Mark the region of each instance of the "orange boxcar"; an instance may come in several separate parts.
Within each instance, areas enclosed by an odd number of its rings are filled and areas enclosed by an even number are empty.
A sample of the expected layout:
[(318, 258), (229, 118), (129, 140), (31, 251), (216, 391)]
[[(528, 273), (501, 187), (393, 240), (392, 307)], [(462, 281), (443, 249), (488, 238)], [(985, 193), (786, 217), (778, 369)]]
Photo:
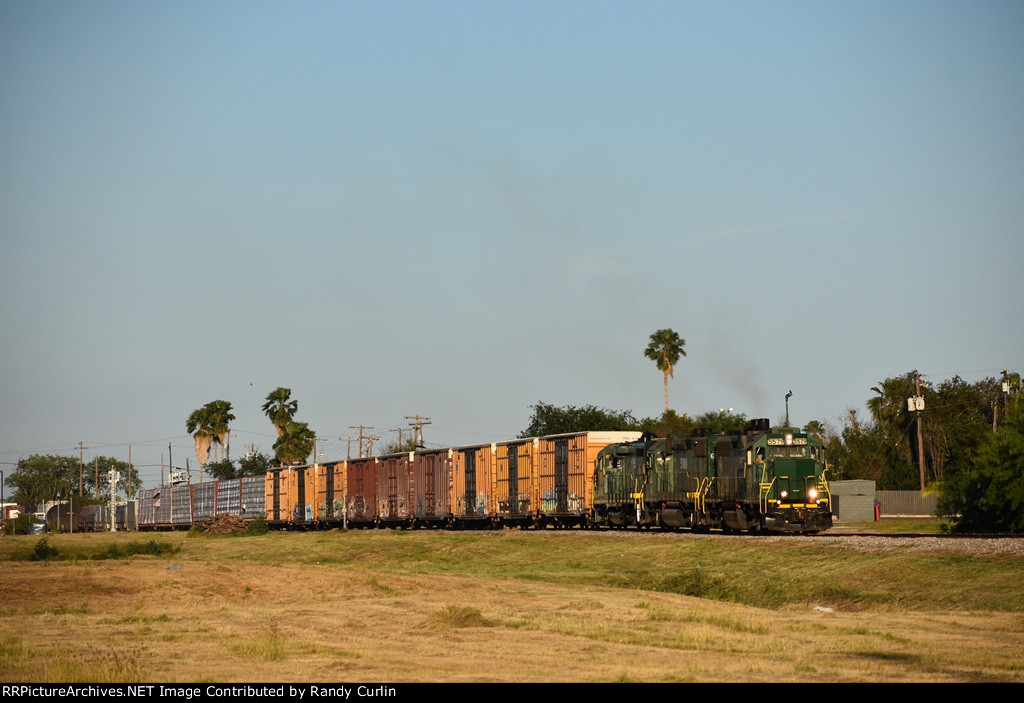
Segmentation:
[(344, 524), (345, 520), (345, 482), (346, 462), (343, 461), (320, 463), (316, 472), (316, 497), (314, 510), (317, 521), (329, 525)]
[(495, 483), (496, 519), (504, 524), (517, 525), (526, 525), (534, 523), (539, 515), (537, 508), (536, 456), (539, 440), (533, 438), (504, 442), (496, 444), (496, 478)]
[(452, 449), (452, 501), (454, 518), (457, 523), (482, 526), (491, 523), (495, 515), (495, 458), (497, 453), (496, 444), (485, 444)]
[(634, 441), (640, 437), (640, 432), (583, 432), (539, 437), (537, 453), (537, 491), (540, 497), (537, 508), (541, 524), (568, 526), (583, 524), (589, 520), (594, 491), (595, 463), (598, 453), (609, 444), (623, 442)]

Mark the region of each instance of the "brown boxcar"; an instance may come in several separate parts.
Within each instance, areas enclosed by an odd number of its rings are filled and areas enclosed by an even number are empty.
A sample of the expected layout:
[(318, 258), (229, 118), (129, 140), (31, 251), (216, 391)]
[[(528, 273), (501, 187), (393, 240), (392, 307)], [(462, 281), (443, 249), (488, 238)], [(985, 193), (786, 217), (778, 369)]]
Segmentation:
[(346, 517), (349, 525), (356, 527), (368, 527), (376, 525), (378, 516), (377, 485), (377, 477), (378, 459), (374, 457), (366, 457), (346, 461), (345, 482)]
[(495, 516), (495, 466), (496, 444), (485, 444), (452, 449), (452, 502), (454, 519), (458, 524), (482, 526), (491, 524)]
[(533, 524), (539, 516), (537, 507), (536, 455), (539, 442), (537, 438), (504, 442), (496, 444), (496, 454), (495, 458), (496, 474), (495, 485), (496, 519), (504, 524), (515, 525), (526, 525)]
[(448, 449), (416, 451), (412, 463), (412, 507), (415, 524), (425, 526), (442, 526), (448, 524), (452, 517), (452, 450)]
[(538, 441), (536, 481), (539, 498), (537, 509), (541, 524), (568, 526), (584, 524), (590, 519), (590, 509), (593, 504), (595, 465), (598, 453), (609, 444), (634, 441), (640, 437), (640, 432), (581, 432), (541, 437)]
[(415, 462), (413, 451), (379, 457), (377, 470), (378, 490), (378, 519), (382, 525), (393, 527), (409, 524), (412, 518), (411, 503), (411, 480), (412, 468)]

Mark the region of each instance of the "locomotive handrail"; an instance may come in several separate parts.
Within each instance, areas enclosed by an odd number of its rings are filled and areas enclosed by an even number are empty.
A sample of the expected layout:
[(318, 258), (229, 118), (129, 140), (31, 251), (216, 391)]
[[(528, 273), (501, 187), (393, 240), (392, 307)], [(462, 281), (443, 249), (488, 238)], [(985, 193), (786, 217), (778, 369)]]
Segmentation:
[(767, 507), (768, 501), (767, 496), (776, 481), (776, 477), (773, 477), (771, 481), (767, 484), (762, 482), (759, 484), (760, 490), (759, 503), (760, 509), (762, 513), (767, 513)]
[(643, 507), (644, 495), (647, 482), (647, 475), (646, 473), (639, 477), (634, 477), (634, 491), (631, 495), (632, 500), (633, 498), (636, 514), (636, 522), (639, 527), (642, 509)]
[(715, 477), (704, 477), (699, 481), (695, 497), (695, 508), (703, 515), (706, 511), (706, 498), (715, 480)]
[(824, 489), (824, 492), (827, 497), (829, 509), (831, 509), (832, 500), (831, 499), (831, 493), (827, 479), (825, 475), (828, 470), (827, 466), (826, 468), (823, 468), (818, 483), (819, 487)]

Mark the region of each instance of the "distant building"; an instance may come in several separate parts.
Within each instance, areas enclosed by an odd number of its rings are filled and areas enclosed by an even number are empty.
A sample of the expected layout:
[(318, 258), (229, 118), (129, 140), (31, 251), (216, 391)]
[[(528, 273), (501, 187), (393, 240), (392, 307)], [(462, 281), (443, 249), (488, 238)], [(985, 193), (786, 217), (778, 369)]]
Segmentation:
[(829, 488), (832, 499), (832, 512), (837, 520), (843, 522), (863, 522), (875, 520), (875, 480), (842, 480), (840, 481), (829, 481)]

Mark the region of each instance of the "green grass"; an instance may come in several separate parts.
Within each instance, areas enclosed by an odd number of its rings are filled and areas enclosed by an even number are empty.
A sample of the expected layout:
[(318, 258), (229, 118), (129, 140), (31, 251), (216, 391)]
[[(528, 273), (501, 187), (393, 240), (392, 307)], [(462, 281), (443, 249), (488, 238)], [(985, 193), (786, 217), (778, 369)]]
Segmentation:
[(830, 541), (693, 538), (687, 535), (659, 535), (648, 538), (588, 533), (473, 533), (356, 531), (333, 534), (272, 533), (261, 540), (259, 550), (250, 549), (246, 540), (206, 543), (203, 550), (188, 549), (190, 558), (221, 561), (244, 560), (268, 563), (356, 565), (376, 573), (376, 588), (389, 583), (388, 574), (443, 574), (564, 584), (595, 585), (652, 592), (666, 592), (770, 608), (811, 603), (847, 609), (955, 607), (970, 610), (1018, 611), (1024, 599), (1024, 564), (1017, 558), (911, 550), (861, 551)]
[[(239, 563), (364, 569), (371, 589), (386, 596), (401, 593), (393, 576), (453, 575), (515, 582), (607, 587), (651, 593), (670, 593), (773, 609), (807, 605), (822, 605), (844, 610), (943, 609), (1018, 611), (1024, 600), (1024, 561), (1017, 557), (897, 548), (871, 550), (855, 549), (833, 540), (780, 539), (776, 540), (715, 538), (656, 534), (648, 535), (575, 532), (461, 532), (362, 530), (324, 533), (271, 533), (254, 540), (184, 540), (182, 536), (161, 536), (150, 542), (140, 542), (137, 535), (52, 535), (48, 544), (63, 559), (121, 558), (135, 554), (174, 554), (176, 559), (228, 565)], [(22, 559), (32, 551), (39, 538), (12, 537), (0, 539), (0, 560)]]
[[(122, 559), (137, 555), (168, 556), (178, 553), (181, 548), (176, 545), (163, 541), (150, 540), (145, 542), (134, 540), (126, 542), (122, 540), (114, 541), (98, 539), (88, 546), (80, 539), (75, 542), (70, 534), (66, 540), (57, 535), (52, 539), (48, 536), (39, 538), (30, 549), (14, 550), (0, 554), (0, 559), (14, 560), (25, 559), (33, 561), (62, 561)], [(62, 545), (58, 550), (57, 544)]]

